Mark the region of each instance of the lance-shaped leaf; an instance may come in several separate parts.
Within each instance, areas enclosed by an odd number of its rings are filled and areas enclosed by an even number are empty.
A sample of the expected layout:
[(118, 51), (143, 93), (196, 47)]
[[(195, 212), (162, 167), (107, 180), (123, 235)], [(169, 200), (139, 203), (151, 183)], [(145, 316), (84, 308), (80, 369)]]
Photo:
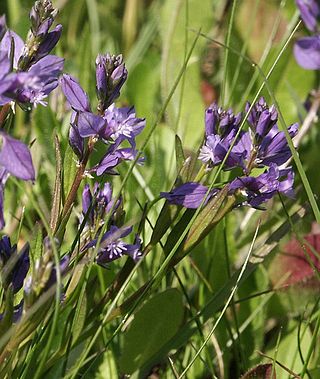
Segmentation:
[(62, 164), (61, 151), (59, 139), (57, 135), (55, 137), (56, 166), (56, 175), (54, 188), (52, 208), (51, 210), (50, 227), (54, 232), (56, 228), (58, 223), (61, 203), (62, 189)]
[(168, 229), (174, 222), (178, 215), (180, 210), (182, 209), (181, 206), (174, 205), (170, 205), (167, 200), (161, 210), (158, 218), (155, 225), (150, 242), (151, 245), (156, 245), (161, 239)]
[(177, 331), (182, 322), (184, 311), (181, 295), (177, 289), (171, 288), (154, 296), (149, 300), (134, 314), (134, 318), (128, 329), (124, 334), (124, 341), (119, 362), (120, 367), (124, 373), (131, 374), (144, 363), (168, 341)]
[(276, 379), (276, 374), (275, 369), (271, 363), (267, 364), (260, 364), (251, 369), (244, 374), (241, 378), (242, 379)]
[(185, 255), (204, 239), (207, 235), (215, 226), (233, 207), (235, 203), (235, 196), (228, 196), (228, 192), (229, 190), (228, 186), (225, 186), (211, 199), (201, 211), (198, 215), (190, 229), (187, 235), (183, 248), (183, 254)]
[(179, 174), (181, 169), (182, 168), (185, 161), (185, 157), (183, 149), (182, 142), (178, 135), (175, 135), (175, 146), (176, 164), (177, 174)]
[(0, 165), (4, 167), (9, 173), (18, 178), (25, 180), (35, 180), (35, 173), (30, 152), (28, 148), (24, 143), (9, 136), (2, 132), (1, 131), (2, 141), (2, 148), (0, 154)]

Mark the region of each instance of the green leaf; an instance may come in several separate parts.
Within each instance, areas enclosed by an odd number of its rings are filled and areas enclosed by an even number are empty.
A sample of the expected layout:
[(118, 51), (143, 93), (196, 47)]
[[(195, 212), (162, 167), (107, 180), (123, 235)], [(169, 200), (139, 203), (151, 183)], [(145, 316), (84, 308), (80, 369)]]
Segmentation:
[(55, 137), (56, 165), (56, 174), (55, 181), (53, 198), (51, 214), (50, 223), (50, 227), (53, 231), (56, 229), (59, 217), (61, 204), (62, 188), (62, 164), (61, 151), (59, 139), (57, 135)]
[(176, 159), (177, 175), (179, 174), (182, 168), (185, 161), (185, 157), (183, 149), (182, 142), (179, 136), (177, 134), (175, 137), (175, 145)]
[(95, 379), (115, 378), (119, 377), (116, 365), (114, 354), (109, 350), (105, 352), (103, 356), (103, 360), (100, 366), (99, 367), (98, 371), (95, 375)]
[(43, 236), (41, 226), (38, 224), (36, 224), (36, 233), (31, 243), (30, 253), (31, 265), (31, 270), (33, 270), (34, 265), (37, 259), (38, 259), (42, 256), (43, 246)]
[(128, 374), (132, 373), (142, 365), (162, 347), (177, 331), (183, 319), (184, 309), (182, 302), (182, 297), (178, 290), (174, 289), (169, 289), (156, 295), (143, 305), (141, 309), (134, 315), (134, 319), (127, 330), (124, 335), (124, 345), (119, 364), (122, 371)]
[[(198, 31), (200, 29), (206, 35), (212, 27), (212, 0), (203, 0), (200, 7), (198, 0), (180, 1), (174, 1), (168, 0), (163, 3), (160, 15), (160, 33), (163, 43), (162, 49), (163, 49), (161, 68), (161, 90), (163, 99), (167, 98), (172, 84), (176, 78), (185, 58), (186, 46), (188, 49), (195, 35), (190, 29)], [(184, 133), (183, 140), (186, 147), (194, 147), (199, 141), (202, 135), (198, 130), (203, 130), (203, 118), (204, 104), (200, 92), (200, 79), (199, 61), (204, 47), (206, 43), (206, 39), (200, 39), (196, 45), (185, 73), (186, 80), (180, 84), (175, 92), (167, 110), (167, 114), (169, 125), (180, 133)]]
[(52, 144), (54, 130), (59, 128), (59, 124), (52, 110), (48, 107), (37, 107), (34, 112), (33, 118), (34, 122), (33, 123), (35, 130), (38, 143), (44, 158), (54, 165), (55, 161), (55, 149), (53, 143)]
[(64, 164), (63, 179), (64, 199), (66, 198), (68, 194), (75, 176), (77, 168), (76, 165), (76, 156), (73, 151), (69, 144), (66, 150), (64, 160)]
[(72, 341), (73, 343), (77, 340), (80, 335), (82, 331), (86, 321), (87, 311), (88, 306), (87, 303), (87, 294), (84, 292), (80, 303), (77, 304), (77, 307), (75, 316), (73, 322), (72, 337), (73, 337)]

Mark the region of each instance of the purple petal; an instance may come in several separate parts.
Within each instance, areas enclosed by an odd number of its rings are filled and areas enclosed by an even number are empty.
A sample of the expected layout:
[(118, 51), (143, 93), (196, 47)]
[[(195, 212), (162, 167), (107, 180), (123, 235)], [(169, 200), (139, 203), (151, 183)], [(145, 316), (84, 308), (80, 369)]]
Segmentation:
[(80, 159), (82, 159), (84, 151), (84, 141), (82, 137), (81, 137), (77, 128), (72, 122), (70, 127), (69, 134), (69, 143), (75, 153), (78, 157)]
[(102, 117), (89, 112), (81, 112), (80, 114), (79, 112), (77, 124), (79, 133), (81, 137), (85, 138), (86, 137), (99, 135), (100, 131), (101, 132), (105, 125), (105, 121)]
[(0, 16), (0, 41), (1, 41), (3, 37), (6, 32), (7, 28), (6, 24), (6, 20), (5, 15), (1, 15), (3, 16)]
[(320, 35), (315, 35), (315, 36), (300, 38), (295, 44), (294, 49), (294, 53), (297, 63), (302, 67), (306, 69), (313, 70), (320, 70)]
[(59, 24), (50, 32), (46, 35), (44, 39), (39, 46), (39, 47), (36, 53), (36, 60), (38, 60), (46, 56), (55, 46), (59, 40), (62, 32), (62, 25)]
[[(92, 201), (92, 196), (90, 188), (91, 187), (87, 184), (86, 184), (82, 193), (82, 211), (84, 215), (86, 215), (91, 205)], [(93, 213), (92, 211), (92, 216), (91, 218), (89, 214), (89, 219), (92, 218), (93, 218)]]
[[(138, 153), (138, 151), (131, 148), (123, 148), (125, 149), (114, 150), (116, 151), (111, 151), (109, 150), (108, 152), (99, 163), (93, 170), (96, 171), (97, 175), (99, 176), (105, 173), (115, 174), (114, 173), (113, 168), (117, 166), (122, 160), (134, 160), (136, 156)], [(139, 160), (138, 163), (140, 162), (141, 164), (141, 160)]]
[(27, 146), (23, 143), (1, 132), (3, 140), (2, 148), (0, 152), (0, 163), (9, 173), (18, 178), (25, 180), (35, 180), (35, 174), (31, 156), (30, 152)]
[(90, 112), (90, 105), (89, 100), (87, 95), (76, 80), (72, 77), (70, 75), (64, 74), (60, 81), (62, 90), (66, 97), (70, 105), (74, 110), (79, 111), (85, 111)]
[(4, 77), (5, 75), (9, 73), (11, 67), (10, 60), (6, 51), (0, 50), (0, 79)]
[(26, 244), (22, 250), (19, 254), (19, 258), (17, 262), (12, 271), (12, 281), (13, 289), (14, 293), (16, 293), (22, 288), (24, 280), (29, 270), (30, 265), (29, 252), (29, 244)]
[(296, 3), (299, 9), (301, 16), (302, 19), (307, 28), (311, 31), (316, 31), (317, 21), (317, 19), (320, 15), (320, 7), (316, 0), (296, 0)]
[[(170, 204), (181, 205), (186, 208), (195, 209), (199, 207), (208, 191), (207, 187), (195, 182), (190, 182), (182, 185), (176, 188), (169, 192), (161, 192), (159, 196), (168, 200)], [(209, 197), (208, 195), (207, 201)]]
[(13, 64), (14, 68), (17, 68), (18, 62), (24, 48), (24, 43), (20, 36), (18, 35), (14, 32), (10, 30), (6, 30), (8, 31), (4, 34), (3, 38), (0, 43), (0, 50), (3, 50), (7, 52), (9, 58), (11, 56), (11, 52), (12, 42), (13, 40), (14, 50), (14, 55)]
[(64, 63), (64, 59), (56, 56), (54, 55), (48, 55), (43, 58), (34, 64), (32, 66), (28, 72), (35, 74), (33, 75), (43, 76), (51, 78), (57, 78), (61, 73), (63, 69)]

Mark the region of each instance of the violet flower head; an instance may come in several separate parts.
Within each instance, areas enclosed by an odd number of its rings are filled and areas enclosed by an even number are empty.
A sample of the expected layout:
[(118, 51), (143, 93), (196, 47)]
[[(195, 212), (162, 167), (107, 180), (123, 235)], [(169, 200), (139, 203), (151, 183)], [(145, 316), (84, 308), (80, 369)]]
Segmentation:
[(16, 293), (22, 288), (24, 280), (29, 270), (30, 265), (29, 254), (29, 244), (25, 245), (21, 252), (17, 253), (17, 245), (11, 245), (10, 237), (3, 236), (0, 241), (0, 255), (1, 277), (2, 284), (5, 289), (11, 284), (14, 293)]
[(107, 108), (120, 96), (120, 90), (127, 78), (128, 73), (123, 60), (122, 55), (115, 56), (108, 53), (105, 55), (98, 55), (96, 62), (96, 87), (97, 95), (99, 102), (98, 108), (100, 112), (104, 111)]
[(144, 118), (137, 118), (136, 116), (134, 107), (116, 108), (114, 104), (113, 104), (105, 110), (103, 117), (106, 122), (106, 128), (105, 137), (110, 137), (115, 143), (119, 145), (123, 140), (128, 140), (133, 147), (135, 147), (135, 138), (145, 127), (146, 123)]
[(29, 180), (34, 181), (35, 177), (35, 173), (30, 152), (27, 146), (23, 143), (9, 136), (3, 132), (0, 132), (0, 137), (2, 137), (2, 146), (0, 152), (0, 230), (4, 227), (5, 223), (3, 213), (4, 191), (5, 184), (10, 174), (20, 179), (25, 180)]
[(316, 35), (308, 37), (301, 38), (295, 43), (294, 48), (294, 54), (297, 62), (302, 68), (310, 70), (320, 70), (320, 34), (316, 34)]
[(242, 145), (238, 145), (238, 143), (241, 139), (243, 132), (239, 133), (236, 141), (235, 141), (241, 121), (241, 113), (234, 115), (231, 109), (225, 111), (217, 106), (217, 104), (213, 104), (206, 110), (205, 117), (205, 133), (206, 137), (205, 142), (200, 151), (199, 158), (210, 167), (220, 164), (224, 159), (232, 144), (234, 144), (234, 149), (232, 149), (228, 156), (223, 169), (230, 169), (238, 166), (243, 167), (243, 160), (247, 154), (246, 150), (241, 149)]
[[(93, 138), (101, 141), (108, 146), (106, 151), (100, 162), (89, 170), (89, 172), (96, 172), (98, 176), (105, 173), (116, 174), (114, 169), (118, 164), (124, 160), (134, 160), (138, 153), (135, 149), (135, 138), (142, 131), (145, 126), (145, 119), (137, 118), (133, 107), (117, 108), (113, 103), (102, 113), (100, 109), (99, 114), (92, 113), (90, 103), (88, 96), (77, 81), (69, 75), (63, 75), (60, 81), (62, 89), (73, 111), (71, 118), (71, 127), (69, 135), (69, 143), (81, 161), (83, 157), (86, 143), (86, 138)], [(128, 141), (131, 147), (120, 148), (120, 144), (125, 141)], [(122, 62), (114, 71), (114, 74), (122, 66)], [(142, 163), (142, 159), (139, 159), (138, 163)], [(99, 74), (100, 81), (103, 76)], [(108, 77), (106, 80), (108, 86)]]
[[(57, 80), (63, 68), (63, 59), (48, 54), (51, 49), (48, 49), (48, 42), (54, 34), (61, 33), (61, 27), (57, 26), (56, 30), (49, 33), (44, 45), (41, 42), (44, 36), (35, 38), (29, 37), (25, 45), (23, 41), (17, 34), (7, 28), (5, 24), (5, 19), (1, 17), (0, 31), (0, 106), (15, 100), (22, 108), (29, 109), (32, 105), (36, 106), (37, 104), (46, 105), (44, 100), (48, 95), (58, 84)], [(6, 30), (3, 35), (2, 30)], [(13, 62), (10, 61), (13, 57)]]
[(240, 192), (247, 199), (241, 204), (248, 205), (254, 208), (259, 208), (261, 204), (273, 198), (278, 192), (290, 197), (294, 197), (293, 185), (294, 179), (294, 174), (291, 168), (280, 170), (276, 164), (272, 164), (266, 172), (257, 177), (247, 176), (237, 178), (231, 182), (229, 187), (230, 193)]
[[(233, 116), (231, 110), (224, 112), (214, 104), (206, 112), (206, 138), (205, 143), (200, 150), (199, 158), (210, 167), (222, 162), (229, 151), (229, 155), (225, 163), (224, 169), (229, 169), (236, 166), (242, 170), (242, 175), (232, 181), (228, 188), (228, 194), (237, 196), (241, 194), (246, 198), (241, 204), (258, 208), (262, 204), (280, 192), (289, 197), (293, 197), (293, 185), (294, 177), (292, 169), (284, 169), (278, 168), (289, 160), (291, 156), (291, 151), (288, 145), (285, 133), (279, 130), (277, 125), (278, 113), (274, 105), (269, 107), (263, 97), (251, 107), (250, 103), (246, 103), (246, 113), (251, 108), (248, 118), (249, 131), (239, 131), (241, 116)], [(160, 197), (167, 199), (170, 204), (180, 205), (186, 208), (198, 208), (207, 192), (207, 187), (199, 183), (188, 182), (166, 193), (160, 193)], [(288, 126), (288, 134), (292, 138), (298, 133), (298, 124)], [(257, 177), (253, 176), (253, 168), (265, 168), (266, 170), (263, 174)], [(218, 193), (219, 188), (214, 188), (209, 195), (208, 199)]]
[(19, 69), (24, 71), (28, 70), (31, 66), (44, 57), (48, 55), (55, 46), (59, 40), (62, 32), (62, 25), (57, 25), (51, 32), (50, 29), (58, 12), (53, 6), (51, 0), (37, 0), (30, 12), (30, 16), (31, 26), (23, 52), (20, 57), (18, 65)]
[(110, 183), (106, 182), (100, 190), (99, 183), (95, 182), (92, 195), (89, 184), (85, 185), (82, 195), (82, 213), (84, 218), (87, 214), (87, 226), (95, 227), (97, 222), (101, 226), (108, 215), (112, 209), (112, 215), (110, 215), (110, 221), (113, 222), (113, 217), (120, 205), (122, 200), (118, 199), (116, 204), (112, 196), (112, 188)]
[[(263, 96), (258, 101), (252, 108), (247, 120), (252, 131), (254, 135), (253, 140), (255, 144), (259, 144), (277, 122), (278, 120), (278, 114), (276, 109), (274, 105), (269, 108)], [(247, 113), (251, 105), (247, 101), (245, 110)]]
[(305, 25), (308, 29), (308, 30), (312, 32), (316, 32), (317, 30), (317, 22), (320, 18), (320, 5), (318, 0), (296, 0), (296, 3), (298, 8), (300, 12), (301, 17)]
[[(135, 238), (134, 244), (129, 244), (123, 241), (123, 238), (129, 235), (132, 231), (132, 227), (118, 228), (117, 226), (111, 225), (110, 230), (105, 233), (98, 248), (98, 254), (96, 260), (98, 264), (103, 265), (111, 262), (125, 255), (129, 256), (136, 262), (142, 257), (141, 246), (141, 240), (137, 235)], [(98, 239), (94, 239), (94, 240), (90, 242), (84, 247), (83, 251), (96, 246)]]
[(312, 70), (320, 70), (320, 30), (319, 26), (320, 14), (320, 4), (318, 0), (296, 0), (297, 7), (298, 7), (303, 21), (308, 30), (312, 33), (312, 35), (298, 39), (294, 47), (294, 53), (296, 60), (299, 65), (305, 69)]
[[(250, 128), (250, 132), (245, 132), (238, 146), (242, 145), (242, 149), (246, 151), (244, 171), (245, 175), (249, 175), (252, 169), (256, 167), (271, 166), (273, 163), (279, 166), (285, 163), (291, 156), (291, 151), (288, 145), (286, 137), (284, 132), (279, 130), (277, 125), (278, 115), (274, 105), (268, 107), (263, 97), (253, 107), (248, 117), (248, 121)], [(292, 139), (298, 132), (298, 124), (293, 124), (288, 127), (288, 133)], [(248, 111), (250, 107), (249, 101), (246, 105), (246, 111)]]
[(53, 6), (52, 2), (49, 0), (37, 0), (32, 8), (30, 12), (31, 29), (34, 35), (38, 35), (47, 34), (58, 12)]

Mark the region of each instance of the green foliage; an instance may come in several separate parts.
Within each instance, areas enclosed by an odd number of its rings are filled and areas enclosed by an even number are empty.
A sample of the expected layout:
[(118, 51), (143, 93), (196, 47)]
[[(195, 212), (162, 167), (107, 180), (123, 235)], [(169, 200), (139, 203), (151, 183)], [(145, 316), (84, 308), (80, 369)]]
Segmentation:
[(129, 375), (141, 367), (151, 357), (160, 350), (165, 343), (174, 335), (182, 322), (184, 311), (181, 294), (175, 289), (169, 289), (164, 292), (157, 294), (144, 304), (139, 311), (134, 314), (134, 318), (123, 337), (124, 343), (119, 363), (121, 371)]
[[(133, 378), (155, 377), (164, 378), (271, 378), (270, 368), (278, 379), (295, 377), (319, 378), (319, 284), (314, 277), (312, 296), (306, 290), (307, 282), (279, 290), (281, 277), (273, 281), (271, 271), (274, 257), (293, 236), (302, 238), (313, 225), (319, 201), (316, 197), (311, 211), (310, 199), (320, 186), (318, 171), (320, 134), (318, 117), (310, 122), (309, 130), (297, 147), (302, 171), (307, 177), (295, 176), (296, 199), (274, 199), (263, 211), (240, 207), (232, 210), (236, 198), (228, 196), (226, 187), (200, 210), (186, 210), (158, 199), (160, 194), (188, 181), (199, 181), (206, 175), (209, 185), (214, 177), (222, 182), (230, 173), (211, 174), (202, 169), (196, 155), (204, 135), (205, 83), (210, 99), (221, 103), (220, 92), (224, 91), (224, 106), (243, 111), (245, 100), (252, 101), (260, 90), (270, 103), (277, 101), (286, 125), (298, 121), (302, 123), (308, 113), (303, 104), (311, 89), (319, 85), (319, 73), (305, 70), (298, 66), (292, 53), (294, 38), (290, 37), (298, 19), (293, 1), (225, 0), (219, 2), (191, 0), (56, 0), (55, 5), (61, 9), (57, 21), (63, 24), (63, 35), (54, 53), (65, 58), (65, 71), (76, 77), (87, 92), (95, 110), (95, 58), (98, 53), (123, 53), (130, 74), (117, 103), (122, 106), (134, 105), (138, 116), (146, 118), (147, 126), (137, 140), (137, 149), (144, 148), (145, 165), (121, 164), (118, 176), (104, 175), (98, 179), (100, 183), (112, 182), (115, 196), (123, 196), (125, 206), (121, 216), (143, 239), (145, 258), (136, 265), (125, 257), (100, 268), (95, 261), (98, 248), (84, 254), (80, 249), (81, 219), (81, 184), (70, 209), (62, 217), (61, 212), (76, 176), (78, 160), (68, 142), (70, 111), (59, 88), (52, 94), (47, 107), (39, 106), (31, 112), (17, 111), (13, 123), (6, 125), (14, 136), (32, 144), (31, 150), (37, 173), (36, 185), (25, 184), (9, 178), (5, 193), (6, 233), (19, 247), (30, 241), (31, 275), (39, 273), (39, 260), (44, 259), (43, 237), (54, 234), (58, 238), (56, 259), (69, 253), (71, 265), (47, 299), (39, 294), (39, 300), (25, 311), (21, 329), (11, 326), (14, 307), (23, 296), (22, 291), (14, 298), (9, 289), (6, 295), (1, 287), (0, 296), (7, 311), (0, 323), (0, 377), (15, 378), (115, 378), (128, 374)], [(0, 2), (0, 14), (6, 13), (9, 26), (25, 37), (29, 26), (27, 15), (34, 1), (4, 0)], [(102, 156), (104, 145), (96, 143), (92, 161)], [(85, 171), (81, 183), (92, 183), (89, 173)], [(60, 148), (55, 148), (54, 135), (59, 136)], [(230, 32), (229, 51), (226, 46), (228, 27)], [(275, 66), (265, 84), (265, 77), (275, 62)], [(298, 28), (297, 36), (305, 34), (302, 26)], [(202, 32), (192, 49), (198, 31)], [(229, 19), (234, 6), (234, 20)]]

